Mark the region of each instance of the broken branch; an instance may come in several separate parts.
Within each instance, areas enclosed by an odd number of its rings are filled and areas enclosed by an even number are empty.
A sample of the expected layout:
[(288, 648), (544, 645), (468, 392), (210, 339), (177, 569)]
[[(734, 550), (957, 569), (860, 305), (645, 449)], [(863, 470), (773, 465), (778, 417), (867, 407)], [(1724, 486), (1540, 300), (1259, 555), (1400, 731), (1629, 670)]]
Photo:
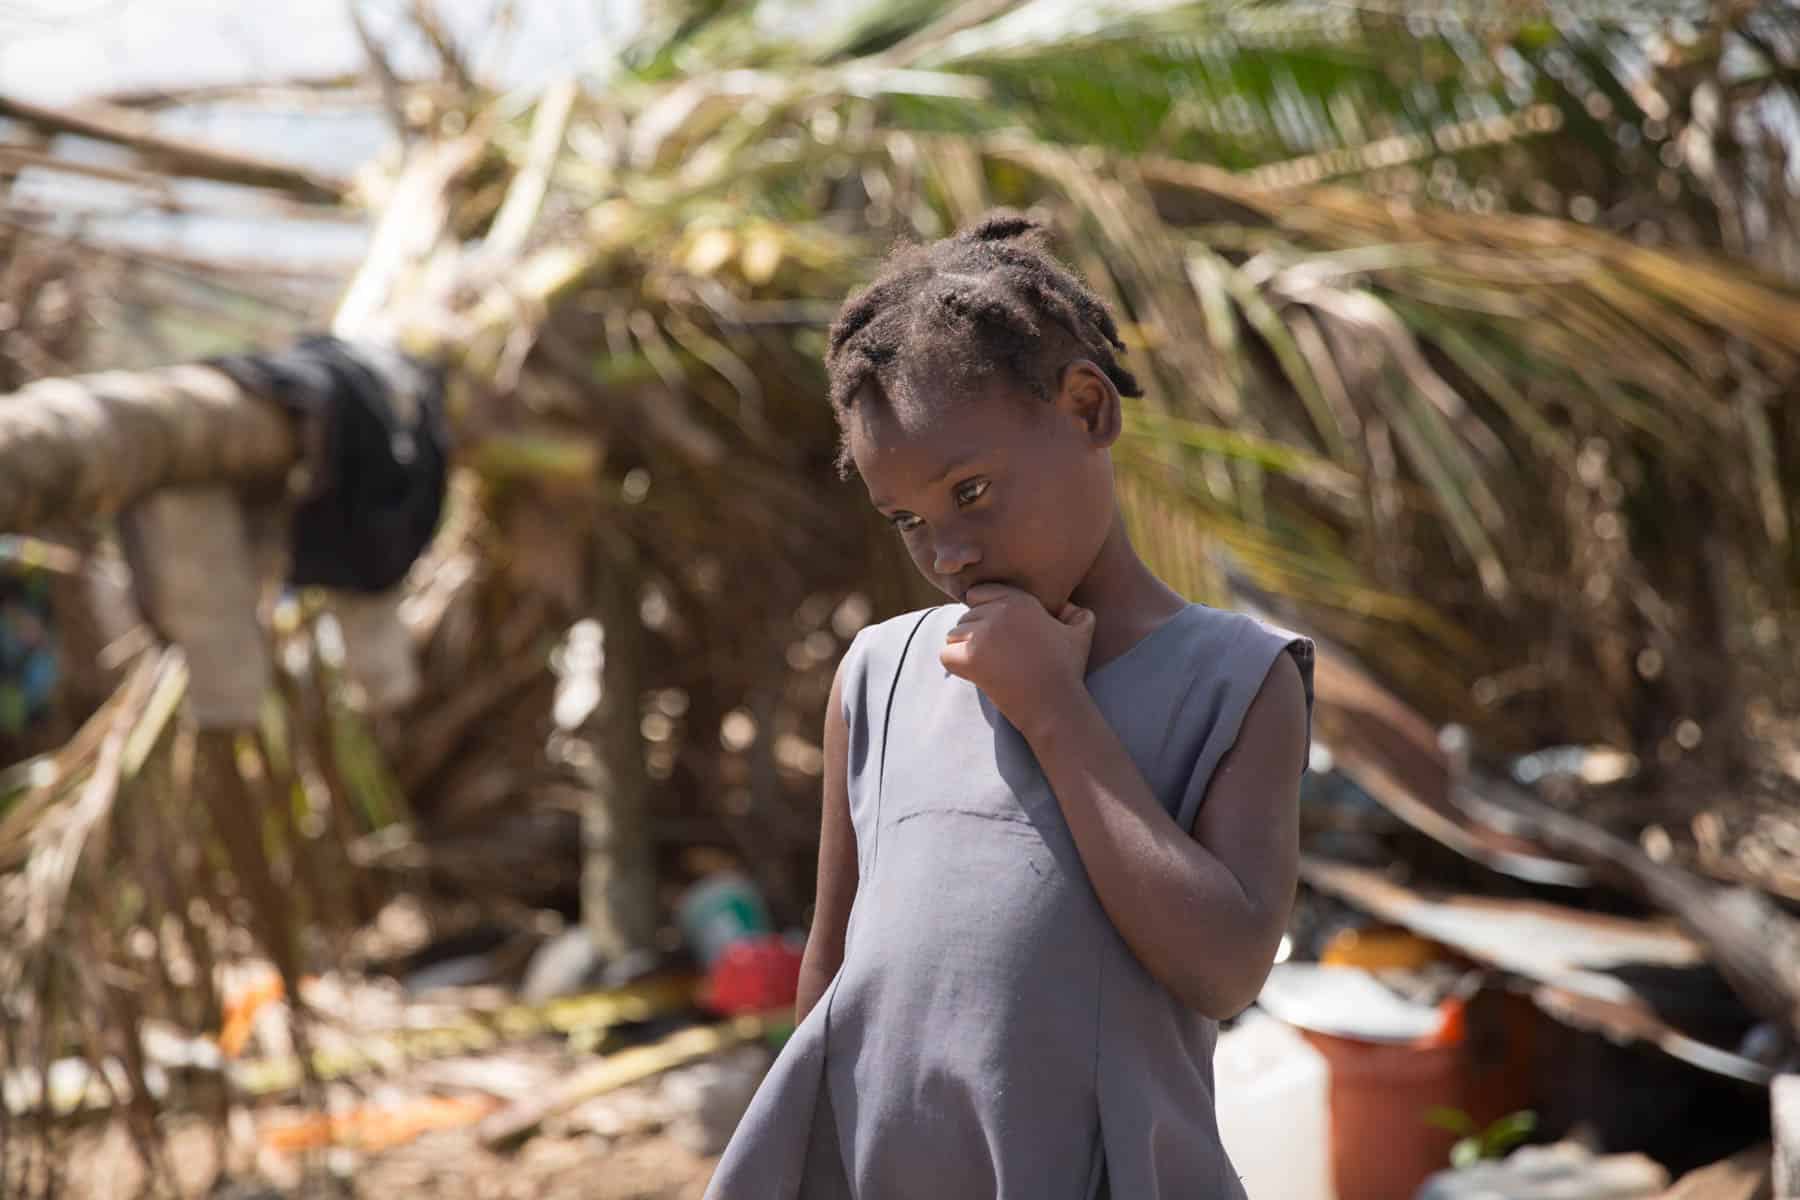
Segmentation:
[(69, 134), (125, 146), (157, 166), (174, 174), (286, 191), (314, 202), (339, 203), (347, 197), (350, 188), (345, 182), (282, 163), (225, 150), (157, 132), (149, 120), (135, 112), (92, 103), (75, 112), (0, 96), (0, 115), (46, 132)]

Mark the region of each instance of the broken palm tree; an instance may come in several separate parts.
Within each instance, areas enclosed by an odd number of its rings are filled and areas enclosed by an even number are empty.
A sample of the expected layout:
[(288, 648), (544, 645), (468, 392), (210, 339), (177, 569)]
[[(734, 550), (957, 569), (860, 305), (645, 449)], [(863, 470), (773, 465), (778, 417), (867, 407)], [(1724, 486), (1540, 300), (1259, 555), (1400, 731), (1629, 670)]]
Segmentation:
[[(1560, 1021), (1620, 1041), (1640, 1041), (1708, 1073), (1769, 1088), (1776, 1163), (1793, 1154), (1800, 1132), (1785, 1109), (1800, 1051), (1800, 920), (1750, 886), (1706, 880), (1680, 865), (1655, 859), (1634, 841), (1536, 797), (1519, 784), (1472, 769), (1466, 731), (1451, 728), (1437, 738), (1426, 720), (1375, 682), (1341, 650), (1322, 644), (1317, 687), (1317, 729), (1335, 764), (1406, 825), (1488, 869), (1537, 884), (1575, 890), (1605, 882), (1664, 915), (1657, 923), (1594, 915), (1579, 904), (1420, 893), (1374, 871), (1313, 857), (1302, 862), (1301, 874), (1308, 886), (1525, 983), (1538, 1008)], [(1765, 1024), (1725, 1043), (1662, 1011), (1670, 998), (1658, 995), (1679, 976), (1707, 965), (1717, 970), (1746, 1009)], [(1730, 1027), (1729, 1013), (1714, 1012), (1715, 1026)]]

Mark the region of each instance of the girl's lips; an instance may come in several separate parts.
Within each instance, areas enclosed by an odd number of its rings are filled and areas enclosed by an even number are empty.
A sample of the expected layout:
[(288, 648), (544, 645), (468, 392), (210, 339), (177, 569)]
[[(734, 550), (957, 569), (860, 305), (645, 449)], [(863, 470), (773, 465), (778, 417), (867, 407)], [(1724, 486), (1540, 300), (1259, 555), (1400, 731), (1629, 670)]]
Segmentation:
[(957, 587), (956, 596), (958, 602), (966, 603), (966, 597), (969, 591), (976, 587), (991, 584), (1019, 589), (1019, 585), (1008, 579), (1000, 578), (984, 578), (967, 582)]

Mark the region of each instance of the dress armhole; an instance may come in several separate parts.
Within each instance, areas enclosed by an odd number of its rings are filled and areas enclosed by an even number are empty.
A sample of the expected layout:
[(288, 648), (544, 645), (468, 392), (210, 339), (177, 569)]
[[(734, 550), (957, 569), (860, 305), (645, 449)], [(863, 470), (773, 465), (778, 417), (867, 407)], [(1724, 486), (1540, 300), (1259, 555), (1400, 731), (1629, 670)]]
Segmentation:
[[(1251, 623), (1230, 641), (1221, 670), (1226, 680), (1223, 700), (1175, 818), (1182, 829), (1191, 831), (1217, 766), (1236, 743), (1248, 710), (1264, 685), (1271, 670), (1284, 652), (1292, 656), (1300, 673), (1306, 700), (1306, 744), (1310, 747), (1314, 701), (1313, 679), (1316, 648), (1309, 638), (1250, 617)], [(1307, 768), (1306, 760), (1296, 765), (1302, 775)]]
[(853, 697), (860, 697), (864, 688), (867, 670), (866, 651), (869, 633), (873, 626), (865, 626), (854, 634), (836, 668), (840, 683), (839, 692), (840, 715), (847, 728), (851, 726), (854, 714)]

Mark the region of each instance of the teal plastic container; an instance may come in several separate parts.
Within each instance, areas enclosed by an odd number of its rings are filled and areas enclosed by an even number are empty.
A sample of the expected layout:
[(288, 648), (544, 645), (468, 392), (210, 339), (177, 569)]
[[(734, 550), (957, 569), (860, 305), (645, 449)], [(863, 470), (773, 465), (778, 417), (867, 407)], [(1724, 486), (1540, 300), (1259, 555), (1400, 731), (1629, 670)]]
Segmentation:
[(709, 876), (687, 890), (678, 907), (678, 919), (684, 938), (702, 967), (709, 969), (724, 949), (736, 941), (773, 932), (772, 921), (759, 892), (748, 878), (738, 872), (720, 872)]

